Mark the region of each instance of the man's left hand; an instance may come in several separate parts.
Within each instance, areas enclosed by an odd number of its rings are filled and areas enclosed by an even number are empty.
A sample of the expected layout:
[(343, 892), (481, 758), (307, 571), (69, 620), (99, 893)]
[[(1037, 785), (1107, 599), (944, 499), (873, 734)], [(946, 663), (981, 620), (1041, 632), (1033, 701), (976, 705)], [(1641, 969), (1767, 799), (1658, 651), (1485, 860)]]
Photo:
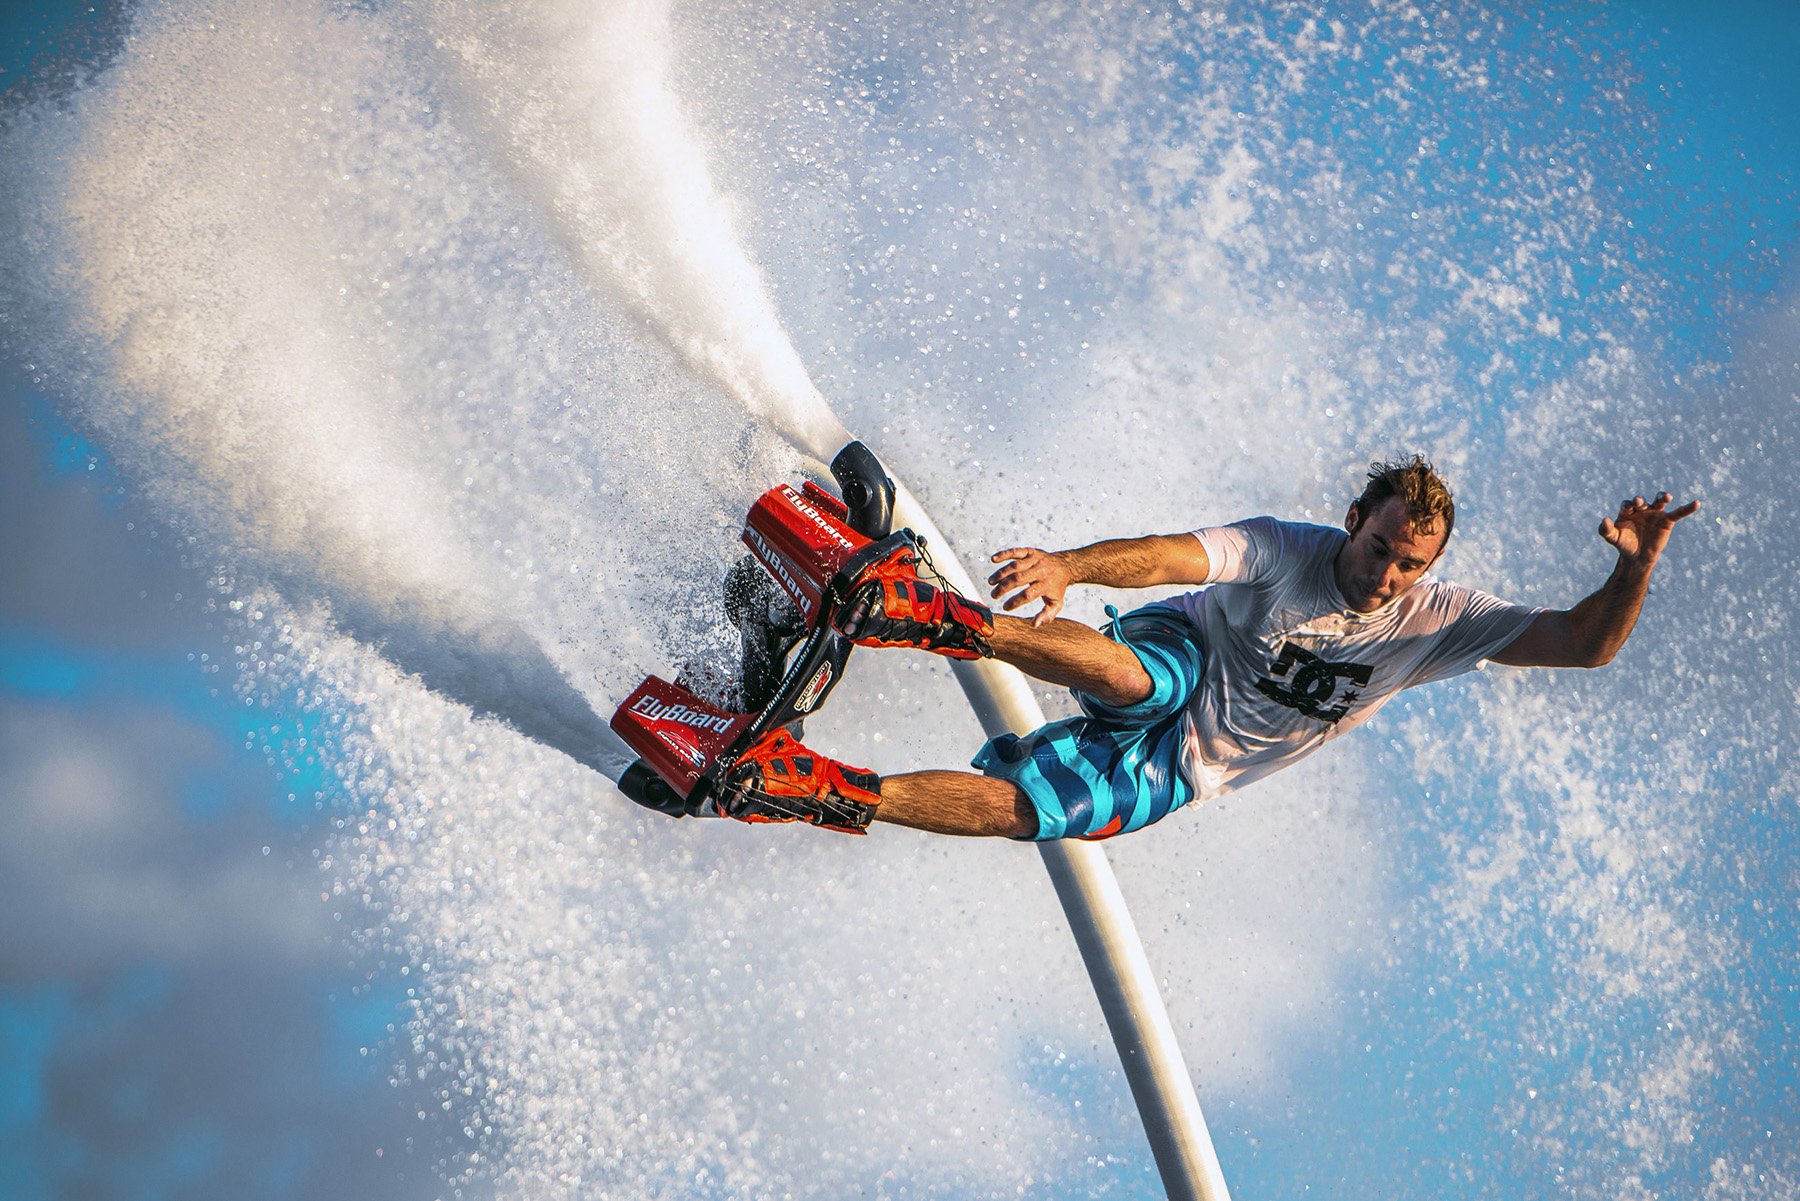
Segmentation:
[(1674, 524), (1696, 512), (1700, 506), (1697, 499), (1672, 510), (1667, 507), (1674, 497), (1667, 491), (1659, 493), (1649, 504), (1640, 495), (1622, 503), (1616, 517), (1602, 520), (1599, 527), (1599, 535), (1617, 550), (1621, 560), (1641, 570), (1650, 570), (1666, 545)]

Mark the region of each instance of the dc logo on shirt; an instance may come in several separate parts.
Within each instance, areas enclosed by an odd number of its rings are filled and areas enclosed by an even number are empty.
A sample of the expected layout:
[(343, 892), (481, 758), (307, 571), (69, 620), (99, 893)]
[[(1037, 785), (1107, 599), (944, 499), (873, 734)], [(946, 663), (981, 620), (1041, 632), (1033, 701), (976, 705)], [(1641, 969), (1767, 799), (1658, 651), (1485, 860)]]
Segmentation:
[(1361, 693), (1352, 688), (1338, 694), (1340, 682), (1347, 681), (1358, 687), (1365, 686), (1371, 678), (1373, 667), (1361, 664), (1329, 662), (1289, 641), (1285, 643), (1268, 676), (1256, 682), (1256, 689), (1264, 695), (1306, 716), (1334, 724), (1346, 715)]

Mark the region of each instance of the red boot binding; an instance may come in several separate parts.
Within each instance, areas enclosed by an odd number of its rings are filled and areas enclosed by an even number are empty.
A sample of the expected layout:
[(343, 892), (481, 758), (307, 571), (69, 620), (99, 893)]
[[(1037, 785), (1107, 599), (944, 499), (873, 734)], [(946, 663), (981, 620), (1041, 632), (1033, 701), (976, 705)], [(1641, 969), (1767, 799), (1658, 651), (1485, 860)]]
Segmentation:
[(917, 570), (924, 557), (908, 536), (890, 552), (859, 570), (846, 590), (850, 598), (834, 617), (834, 628), (860, 646), (915, 648), (958, 659), (991, 658), (992, 615), (989, 609), (949, 589), (922, 579)]
[(792, 737), (785, 728), (778, 728), (750, 747), (727, 774), (715, 802), (723, 815), (746, 822), (780, 822), (801, 821), (840, 832), (865, 834), (880, 802), (880, 777), (872, 772), (844, 765), (811, 751)]

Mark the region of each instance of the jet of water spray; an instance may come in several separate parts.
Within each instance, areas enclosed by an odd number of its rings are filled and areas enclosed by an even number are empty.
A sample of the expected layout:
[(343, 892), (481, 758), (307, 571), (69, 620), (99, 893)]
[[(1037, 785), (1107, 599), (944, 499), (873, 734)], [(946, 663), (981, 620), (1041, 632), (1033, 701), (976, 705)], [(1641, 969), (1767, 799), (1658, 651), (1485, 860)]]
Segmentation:
[(713, 184), (697, 132), (683, 113), (668, 80), (671, 46), (669, 0), (549, 0), (543, 3), (488, 3), (483, 0), (414, 0), (411, 11), (435, 47), (460, 119), (475, 130), (497, 162), (540, 212), (565, 250), (594, 285), (616, 292), (691, 366), (801, 448), (826, 461), (851, 437), (819, 395), (780, 323), (761, 273), (740, 246), (729, 202)]

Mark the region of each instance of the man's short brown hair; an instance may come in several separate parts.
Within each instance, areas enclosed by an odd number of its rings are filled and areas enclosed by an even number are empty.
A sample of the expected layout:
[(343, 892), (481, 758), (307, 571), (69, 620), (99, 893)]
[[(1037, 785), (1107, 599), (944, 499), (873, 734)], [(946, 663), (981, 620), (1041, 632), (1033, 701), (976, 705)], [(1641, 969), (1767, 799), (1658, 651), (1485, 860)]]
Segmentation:
[(1447, 545), (1455, 520), (1454, 500), (1447, 485), (1431, 464), (1421, 455), (1415, 453), (1405, 458), (1371, 463), (1366, 487), (1355, 503), (1360, 518), (1365, 519), (1382, 503), (1393, 497), (1400, 497), (1416, 534), (1427, 535), (1436, 532), (1438, 517), (1443, 519), (1443, 545)]

